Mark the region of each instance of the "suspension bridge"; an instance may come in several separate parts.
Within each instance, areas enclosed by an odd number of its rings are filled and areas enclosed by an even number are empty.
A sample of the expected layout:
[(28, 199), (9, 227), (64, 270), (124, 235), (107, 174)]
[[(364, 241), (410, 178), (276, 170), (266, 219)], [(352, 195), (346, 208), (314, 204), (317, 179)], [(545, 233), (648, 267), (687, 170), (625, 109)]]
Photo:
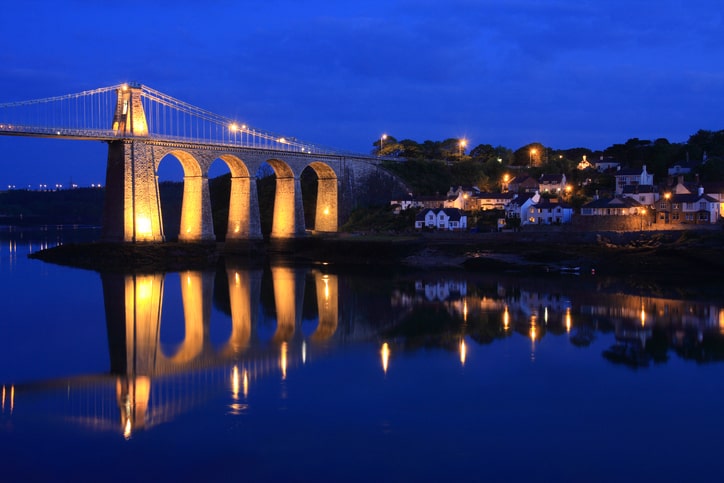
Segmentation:
[[(318, 232), (335, 232), (357, 202), (365, 183), (373, 176), (390, 176), (379, 167), (380, 158), (336, 150), (257, 128), (243, 122), (199, 108), (141, 84), (129, 83), (48, 98), (0, 104), (0, 135), (40, 137), (107, 142), (109, 147), (106, 169), (106, 199), (103, 218), (103, 240), (114, 242), (162, 242), (177, 236), (164, 233), (157, 174), (159, 165), (164, 158), (171, 157), (179, 162), (184, 172), (184, 190), (178, 241), (193, 242), (215, 240), (208, 183), (209, 167), (218, 160), (228, 165), (231, 176), (231, 184), (226, 242), (262, 240), (256, 177), (264, 163), (270, 166), (276, 178), (271, 238), (292, 238), (303, 236), (309, 227)], [(307, 227), (305, 223), (300, 177), (305, 169), (311, 169), (317, 177), (317, 191), (312, 226)]]

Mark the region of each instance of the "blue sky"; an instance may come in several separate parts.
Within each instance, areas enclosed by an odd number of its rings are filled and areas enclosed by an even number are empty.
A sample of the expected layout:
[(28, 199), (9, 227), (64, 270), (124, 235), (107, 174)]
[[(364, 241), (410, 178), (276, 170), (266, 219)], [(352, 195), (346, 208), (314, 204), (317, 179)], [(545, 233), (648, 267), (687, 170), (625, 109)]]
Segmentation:
[[(133, 80), (200, 107), (275, 132), (347, 151), (368, 152), (382, 133), (419, 141), (466, 137), (472, 147), (484, 143), (516, 149), (534, 141), (558, 149), (577, 147), (602, 149), (633, 137), (683, 142), (699, 129), (724, 130), (724, 74), (723, 9), (717, 1), (565, 0), (554, 1), (502, 0), (368, 0), (364, 2), (310, 0), (208, 1), (5, 1), (0, 8), (0, 103), (62, 95)], [(7, 185), (104, 182), (106, 146), (98, 142), (38, 140), (0, 137), (0, 189)]]

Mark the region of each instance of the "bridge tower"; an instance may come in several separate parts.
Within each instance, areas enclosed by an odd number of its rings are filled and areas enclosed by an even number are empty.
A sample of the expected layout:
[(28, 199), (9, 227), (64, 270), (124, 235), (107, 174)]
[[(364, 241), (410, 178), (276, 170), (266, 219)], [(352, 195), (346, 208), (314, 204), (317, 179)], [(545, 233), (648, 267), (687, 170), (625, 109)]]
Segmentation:
[(125, 84), (117, 90), (117, 101), (112, 128), (120, 138), (109, 142), (106, 176), (106, 196), (103, 217), (103, 240), (114, 242), (164, 242), (163, 227), (156, 169), (157, 162), (154, 158), (152, 148), (142, 141), (148, 136), (148, 126), (141, 98), (142, 87)]

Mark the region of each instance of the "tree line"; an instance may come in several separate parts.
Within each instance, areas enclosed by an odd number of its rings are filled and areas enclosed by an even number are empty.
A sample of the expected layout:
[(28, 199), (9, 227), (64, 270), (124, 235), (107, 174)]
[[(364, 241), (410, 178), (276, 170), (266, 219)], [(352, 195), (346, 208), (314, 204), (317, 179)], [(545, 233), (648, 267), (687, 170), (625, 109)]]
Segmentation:
[[(410, 139), (397, 140), (394, 136), (388, 135), (374, 141), (372, 153), (383, 157), (383, 165), (406, 181), (416, 194), (428, 194), (445, 193), (451, 186), (466, 185), (475, 185), (484, 191), (494, 191), (500, 188), (503, 174), (515, 170), (524, 170), (535, 177), (542, 173), (557, 174), (564, 173), (573, 184), (579, 184), (592, 173), (579, 171), (577, 167), (584, 157), (593, 164), (603, 157), (620, 163), (622, 167), (639, 168), (646, 164), (648, 172), (653, 174), (656, 180), (666, 179), (669, 167), (686, 161), (699, 162), (695, 167), (692, 176), (698, 176), (703, 181), (724, 181), (724, 130), (717, 131), (699, 130), (684, 143), (671, 143), (665, 138), (650, 140), (632, 138), (621, 144), (614, 144), (601, 151), (581, 147), (566, 149), (556, 149), (536, 142), (525, 145), (515, 150), (502, 146), (480, 144), (468, 150), (464, 139), (450, 138), (440, 141), (427, 140), (421, 143)], [(593, 181), (589, 180), (589, 184), (613, 182), (605, 179)]]

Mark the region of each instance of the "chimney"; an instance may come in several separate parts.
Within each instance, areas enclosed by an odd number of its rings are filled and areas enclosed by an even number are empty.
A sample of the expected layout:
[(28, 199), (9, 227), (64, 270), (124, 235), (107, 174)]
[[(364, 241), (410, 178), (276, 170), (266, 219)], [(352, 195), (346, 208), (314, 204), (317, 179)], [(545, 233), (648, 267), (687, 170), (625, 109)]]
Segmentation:
[(704, 195), (704, 189), (702, 185), (699, 185), (698, 188), (698, 196), (700, 196), (700, 197)]

